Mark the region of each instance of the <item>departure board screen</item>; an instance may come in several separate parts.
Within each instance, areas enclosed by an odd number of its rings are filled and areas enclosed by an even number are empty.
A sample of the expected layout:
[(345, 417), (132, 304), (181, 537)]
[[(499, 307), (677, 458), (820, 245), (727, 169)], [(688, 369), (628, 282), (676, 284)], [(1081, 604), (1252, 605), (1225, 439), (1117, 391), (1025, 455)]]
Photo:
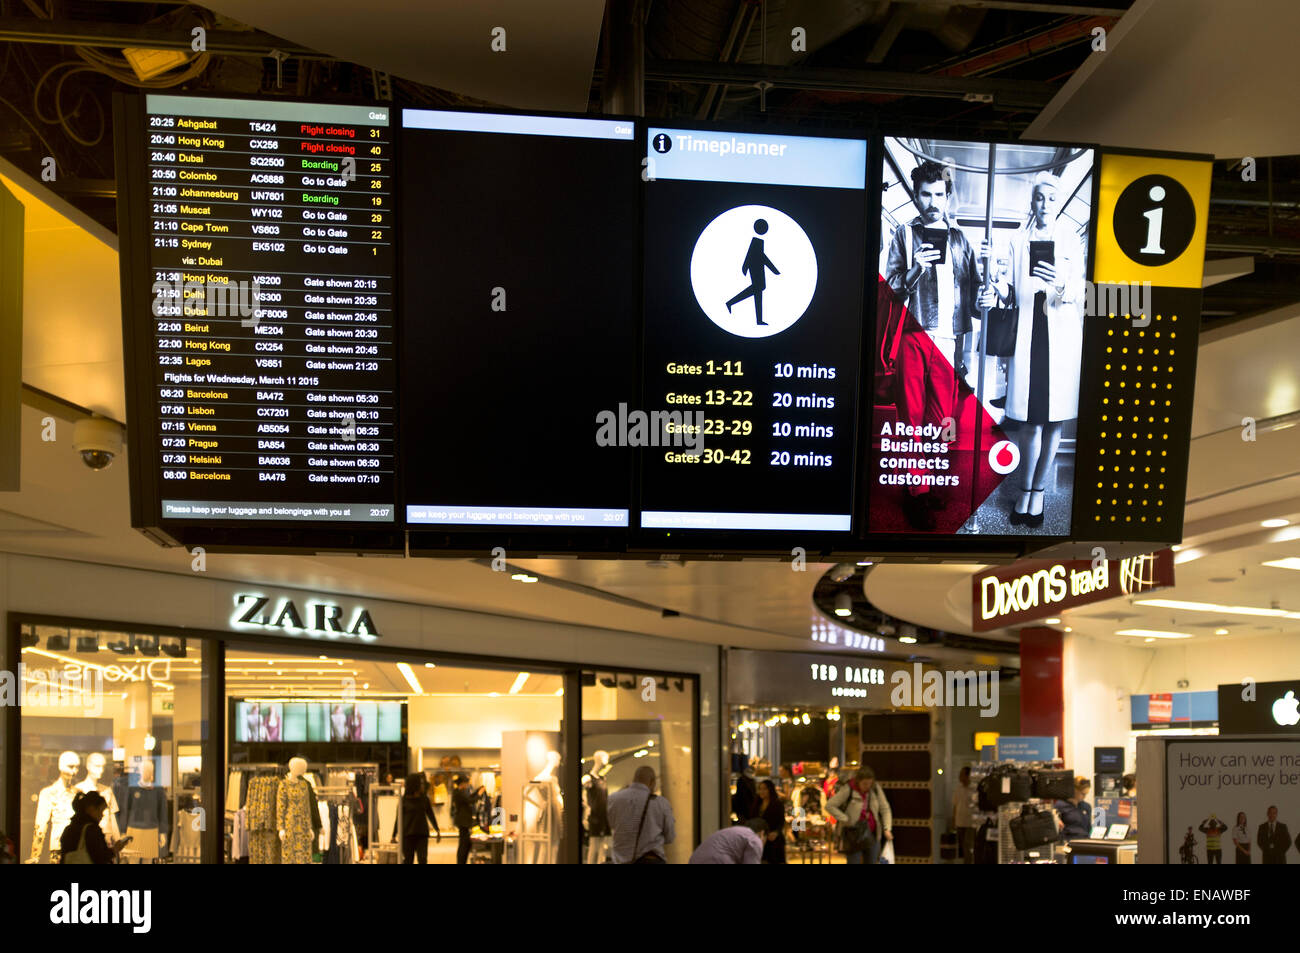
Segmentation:
[(668, 544), (697, 534), (847, 533), (851, 527), (866, 225), (866, 141), (860, 140), (649, 127), (643, 132), (649, 177), (645, 190), (643, 387), (652, 441), (642, 452), (640, 524), (648, 540)]
[(136, 285), (125, 314), (134, 365), (133, 465), (153, 471), (152, 513), (137, 514), (144, 523), (394, 524), (396, 423), (394, 142), (388, 107), (146, 95), (142, 117), (126, 123), (129, 164), (134, 254), (123, 264), (124, 284)]
[(630, 516), (631, 450), (598, 428), (600, 419), (634, 403), (639, 301), (638, 237), (639, 157), (632, 120), (403, 109), (402, 262), (409, 279), (402, 306), (403, 432), (413, 435), (403, 445), (405, 513), (413, 550), (482, 535), (483, 550), (501, 542), (515, 552), (539, 535), (552, 547), (570, 531), (604, 547), (595, 537), (626, 532)]

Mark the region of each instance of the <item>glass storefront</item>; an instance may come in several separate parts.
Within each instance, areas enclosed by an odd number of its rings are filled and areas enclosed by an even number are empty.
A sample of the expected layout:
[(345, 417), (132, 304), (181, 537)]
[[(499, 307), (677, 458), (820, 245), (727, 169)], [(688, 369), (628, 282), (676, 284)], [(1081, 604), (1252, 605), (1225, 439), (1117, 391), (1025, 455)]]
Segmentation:
[[(10, 638), (22, 661), (17, 782), (7, 789), (10, 814), (17, 804), (20, 856), (33, 862), (53, 863), (78, 790), (99, 789), (109, 804), (101, 825), (109, 843), (132, 837), (120, 854), (125, 863), (515, 863), (606, 862), (611, 838), (601, 830), (606, 797), (629, 785), (639, 766), (654, 769), (657, 791), (674, 806), (677, 837), (667, 849), (669, 862), (686, 862), (698, 838), (698, 677), (638, 671), (600, 671), (313, 640), (309, 645), (184, 629), (184, 636), (153, 626), (73, 625), (11, 617)], [(579, 696), (580, 738), (565, 732), (566, 689)]]

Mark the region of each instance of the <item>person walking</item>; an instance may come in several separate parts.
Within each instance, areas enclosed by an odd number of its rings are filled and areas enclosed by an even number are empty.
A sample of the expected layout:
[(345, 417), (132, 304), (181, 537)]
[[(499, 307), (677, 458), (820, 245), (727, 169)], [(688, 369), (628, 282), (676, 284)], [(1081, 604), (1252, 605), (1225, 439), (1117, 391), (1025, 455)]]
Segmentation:
[(675, 822), (671, 806), (667, 799), (654, 794), (657, 781), (654, 769), (647, 765), (637, 768), (632, 783), (609, 796), (607, 813), (613, 836), (611, 854), (614, 864), (667, 864), (665, 847), (675, 840)]
[(1252, 864), (1252, 844), (1247, 825), (1247, 815), (1243, 812), (1239, 812), (1236, 821), (1236, 825), (1233, 829), (1232, 839), (1234, 844), (1235, 863), (1240, 864)]
[(841, 785), (834, 796), (827, 802), (826, 811), (839, 823), (842, 848), (846, 853), (848, 864), (878, 864), (882, 841), (892, 841), (892, 812), (885, 794), (875, 782), (875, 773), (869, 766), (862, 765), (848, 785)]
[(760, 864), (765, 846), (765, 837), (768, 832), (766, 822), (759, 818), (751, 818), (737, 825), (722, 829), (704, 839), (689, 859), (689, 864)]
[(408, 776), (404, 788), (402, 803), (402, 864), (428, 864), (429, 823), (440, 841), (442, 836), (427, 793), (427, 784), (423, 772), (416, 772)]
[(467, 864), (471, 848), (471, 831), (477, 819), (472, 798), (469, 789), (469, 778), (463, 774), (457, 774), (454, 779), (454, 786), (452, 794), (451, 819), (453, 824), (458, 830), (457, 865)]
[(60, 836), (60, 864), (111, 864), (115, 862), (120, 852), (133, 839), (129, 837), (118, 840), (110, 847), (107, 843), (100, 825), (107, 806), (105, 798), (96, 791), (76, 793), (72, 802), (73, 816)]
[(1217, 819), (1216, 815), (1210, 814), (1208, 818), (1199, 825), (1199, 830), (1206, 835), (1206, 845), (1207, 863), (1221, 865), (1222, 861), (1221, 835), (1228, 830), (1227, 825)]
[(765, 243), (761, 236), (767, 233), (769, 226), (766, 220), (760, 218), (756, 220), (753, 227), (755, 233), (742, 264), (741, 273), (751, 280), (751, 285), (725, 303), (730, 314), (733, 306), (748, 297), (753, 297), (757, 325), (764, 325), (762, 298), (767, 283), (766, 270), (770, 269), (774, 275), (780, 275), (779, 271), (765, 253)]
[(759, 798), (757, 806), (757, 814), (765, 823), (767, 831), (764, 835), (762, 862), (769, 864), (787, 864), (786, 856), (784, 803), (772, 780), (765, 779), (759, 783)]
[(953, 829), (956, 833), (963, 863), (974, 864), (974, 839), (975, 829), (972, 808), (973, 789), (970, 785), (970, 766), (963, 766), (959, 772), (958, 783), (953, 792), (951, 822)]

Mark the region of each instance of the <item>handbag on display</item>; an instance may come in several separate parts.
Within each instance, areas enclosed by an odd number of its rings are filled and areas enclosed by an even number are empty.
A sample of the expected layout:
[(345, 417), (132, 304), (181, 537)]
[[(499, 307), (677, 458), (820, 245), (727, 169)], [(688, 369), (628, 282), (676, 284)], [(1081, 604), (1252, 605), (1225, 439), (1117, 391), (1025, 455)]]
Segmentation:
[(1008, 765), (995, 767), (978, 785), (979, 810), (984, 811), (992, 811), (1004, 803), (1024, 801), (1030, 799), (1033, 787), (1031, 777), (1028, 771)]
[(989, 308), (987, 319), (986, 354), (990, 356), (1007, 357), (1014, 355), (1018, 324), (1019, 310), (1015, 308), (996, 308)]
[(1074, 782), (1073, 771), (1069, 769), (1039, 769), (1033, 772), (1033, 797), (1043, 799), (1070, 799), (1074, 793)]
[(1052, 810), (1039, 810), (1027, 805), (1022, 810), (1020, 815), (1009, 822), (1009, 826), (1016, 849), (1021, 851), (1038, 847), (1054, 842), (1058, 839), (1058, 826)]

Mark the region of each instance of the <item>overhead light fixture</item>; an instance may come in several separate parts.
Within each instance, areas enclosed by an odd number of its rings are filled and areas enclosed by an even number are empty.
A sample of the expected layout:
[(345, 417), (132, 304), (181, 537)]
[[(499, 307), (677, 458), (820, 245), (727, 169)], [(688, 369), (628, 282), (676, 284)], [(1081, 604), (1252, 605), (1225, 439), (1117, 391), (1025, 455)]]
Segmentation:
[(46, 649), (52, 651), (68, 651), (70, 644), (70, 636), (66, 631), (58, 634), (52, 634), (46, 637)]
[(529, 677), (530, 673), (526, 672), (520, 672), (509, 690), (509, 694), (514, 695), (518, 694), (522, 689)]
[(1300, 619), (1300, 613), (1281, 609), (1249, 606), (1238, 606), (1192, 601), (1160, 599), (1148, 599), (1144, 600), (1135, 600), (1133, 604), (1170, 609), (1203, 612), (1210, 612), (1221, 615), (1239, 615), (1282, 618)]
[(873, 565), (873, 561), (857, 561), (857, 566), (861, 567), (865, 567)]
[(564, 694), (564, 689), (562, 688), (558, 688), (554, 694), (557, 696), (563, 696)]
[(611, 689), (615, 688), (617, 684), (615, 675), (611, 674), (598, 675), (598, 680), (599, 684), (606, 688)]
[(1153, 637), (1148, 637), (1143, 640), (1143, 641), (1147, 643), (1151, 643), (1156, 641), (1157, 640)]
[(418, 695), (423, 694), (423, 690), (411, 666), (405, 662), (397, 662), (396, 666), (414, 693)]
[(20, 648), (36, 647), (39, 643), (39, 637), (34, 630), (25, 627), (20, 633)]
[(186, 640), (182, 637), (165, 637), (160, 640), (159, 647), (163, 653), (172, 658), (183, 658), (187, 657), (187, 651)]
[(99, 651), (99, 637), (97, 633), (93, 633), (86, 635), (78, 635), (75, 641), (77, 653), (90, 653)]
[(808, 714), (804, 713), (802, 717), (802, 721), (804, 725), (810, 725), (810, 718)]
[(1061, 619), (1057, 617), (1049, 618), (1044, 620), (1047, 625), (1053, 625), (1060, 624)]
[(142, 656), (156, 657), (160, 654), (159, 643), (159, 637), (155, 635), (135, 635), (135, 646)]
[(1116, 630), (1115, 634), (1123, 636), (1143, 637), (1148, 641), (1156, 639), (1182, 639), (1191, 638), (1191, 634), (1161, 630), (1154, 630), (1134, 628), (1128, 629)]
[(1281, 559), (1266, 561), (1262, 563), (1263, 566), (1284, 569), (1300, 571), (1300, 557), (1286, 557)]
[(1171, 546), (1171, 551), (1174, 553), (1178, 553), (1182, 551), (1183, 547), (1178, 544), (1174, 544), (1176, 545)]
[(1272, 529), (1284, 527), (1289, 525), (1290, 521), (1282, 518), (1272, 518), (1261, 521), (1260, 527)]
[(852, 615), (853, 609), (852, 595), (847, 592), (840, 592), (835, 598), (835, 604), (834, 611), (837, 616), (842, 617), (848, 617)]
[(914, 644), (918, 641), (916, 637), (912, 636), (900, 636), (898, 640), (900, 643), (909, 644)]
[(1229, 634), (1229, 630), (1225, 628), (1217, 628), (1214, 634), (1220, 636), (1225, 636)]
[(1180, 565), (1200, 558), (1204, 556), (1205, 552), (1201, 550), (1193, 548), (1194, 549), (1181, 549), (1175, 554), (1174, 561), (1175, 565)]
[(523, 583), (534, 583), (538, 582), (538, 577), (525, 573), (513, 573), (510, 579)]
[(436, 668), (436, 663), (426, 662), (423, 667), (430, 668)]
[(134, 648), (132, 638), (129, 634), (121, 633), (115, 633), (115, 638), (107, 643), (108, 648), (112, 651), (118, 654), (133, 654)]
[(1073, 631), (1072, 627), (1068, 626), (1066, 626), (1062, 629), (1065, 633), (1069, 633)]

